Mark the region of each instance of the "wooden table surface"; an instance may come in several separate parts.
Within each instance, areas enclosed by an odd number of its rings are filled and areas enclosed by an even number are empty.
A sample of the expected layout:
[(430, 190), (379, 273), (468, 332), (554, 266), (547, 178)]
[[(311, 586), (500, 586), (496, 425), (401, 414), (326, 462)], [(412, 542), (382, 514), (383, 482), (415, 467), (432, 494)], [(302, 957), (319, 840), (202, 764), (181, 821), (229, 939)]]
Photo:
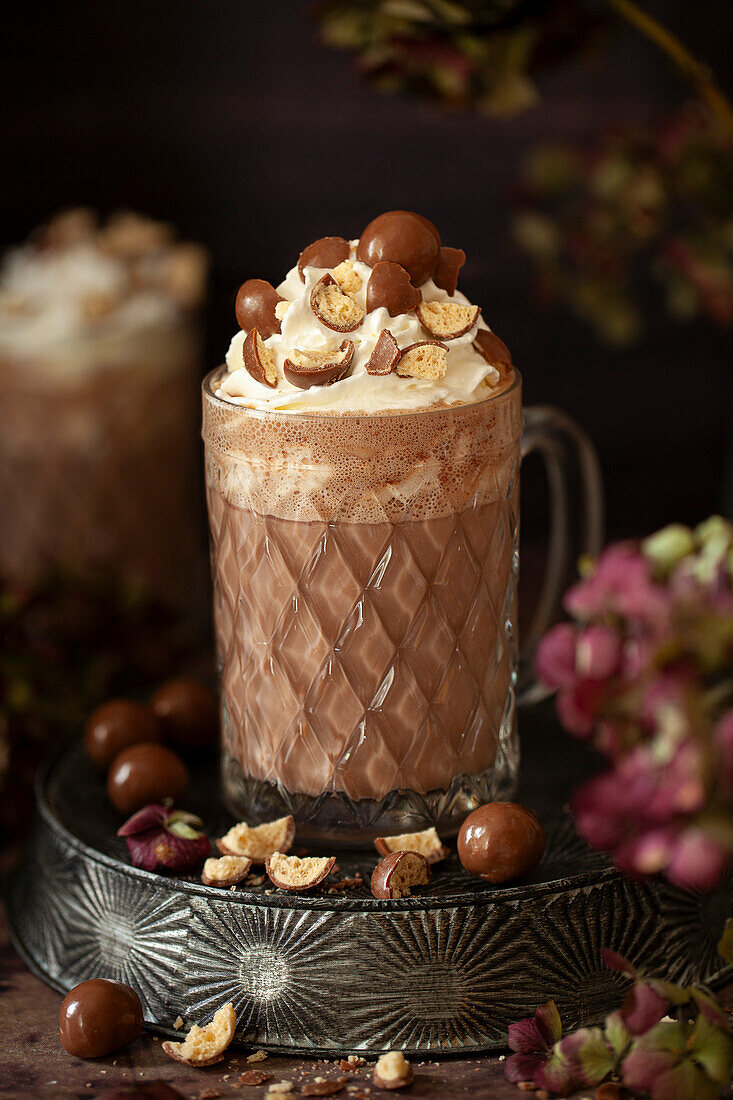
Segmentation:
[[(529, 1095), (508, 1082), (503, 1073), (503, 1056), (413, 1061), (415, 1080), (409, 1089), (391, 1094), (373, 1088), (369, 1064), (344, 1074), (336, 1062), (272, 1055), (255, 1066), (273, 1076), (261, 1087), (243, 1087), (237, 1082), (241, 1073), (248, 1068), (247, 1051), (235, 1050), (216, 1066), (198, 1071), (172, 1062), (162, 1051), (159, 1039), (146, 1032), (137, 1043), (109, 1058), (86, 1062), (68, 1055), (58, 1043), (58, 1015), (61, 996), (32, 975), (11, 946), (3, 918), (0, 928), (0, 1021), (3, 1029), (0, 1045), (0, 1100), (14, 1100), (18, 1097), (67, 1100), (86, 1100), (110, 1088), (161, 1080), (175, 1087), (189, 1100), (211, 1100), (265, 1096), (270, 1083), (285, 1080), (294, 1082), (295, 1090), (288, 1095), (298, 1096), (299, 1086), (320, 1076), (331, 1078), (345, 1076), (372, 1100), (389, 1095), (406, 1097), (441, 1097), (447, 1100), (469, 1097), (490, 1100), (518, 1100)], [(728, 1010), (733, 1009), (733, 984), (720, 994)], [(595, 1090), (583, 1090), (577, 1097), (592, 1100)], [(345, 1089), (337, 1095), (347, 1100), (353, 1095)]]

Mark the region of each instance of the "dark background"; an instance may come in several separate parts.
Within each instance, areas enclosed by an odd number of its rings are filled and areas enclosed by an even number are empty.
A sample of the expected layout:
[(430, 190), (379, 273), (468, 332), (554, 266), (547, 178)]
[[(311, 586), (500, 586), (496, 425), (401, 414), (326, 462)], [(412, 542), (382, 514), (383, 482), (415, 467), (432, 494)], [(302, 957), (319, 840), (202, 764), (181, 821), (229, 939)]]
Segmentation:
[[(508, 203), (523, 155), (531, 144), (550, 137), (591, 138), (603, 122), (651, 121), (680, 105), (688, 90), (666, 59), (634, 31), (621, 24), (601, 49), (542, 77), (540, 106), (508, 121), (445, 112), (422, 101), (381, 96), (359, 81), (350, 57), (319, 46), (307, 4), (294, 1), (138, 0), (121, 4), (89, 0), (70, 4), (8, 5), (0, 27), (3, 137), (3, 200), (0, 206), (0, 245), (14, 244), (58, 207), (82, 203), (107, 211), (123, 205), (176, 223), (184, 235), (206, 242), (214, 259), (207, 360), (202, 369), (221, 361), (235, 327), (232, 304), (238, 284), (256, 275), (277, 283), (305, 245), (324, 233), (354, 236), (381, 209), (412, 207), (435, 220), (445, 241), (469, 252), (462, 286), (510, 347), (524, 374), (526, 403), (557, 403), (583, 423), (598, 444), (607, 484), (609, 532), (616, 535), (648, 531), (672, 519), (695, 522), (723, 504), (732, 423), (730, 336), (702, 320), (684, 328), (652, 314), (643, 344), (625, 352), (603, 350), (584, 326), (561, 312), (545, 313), (532, 297), (529, 267), (511, 241)], [(714, 0), (644, 0), (644, 4), (716, 70), (728, 95), (733, 91), (731, 5)]]

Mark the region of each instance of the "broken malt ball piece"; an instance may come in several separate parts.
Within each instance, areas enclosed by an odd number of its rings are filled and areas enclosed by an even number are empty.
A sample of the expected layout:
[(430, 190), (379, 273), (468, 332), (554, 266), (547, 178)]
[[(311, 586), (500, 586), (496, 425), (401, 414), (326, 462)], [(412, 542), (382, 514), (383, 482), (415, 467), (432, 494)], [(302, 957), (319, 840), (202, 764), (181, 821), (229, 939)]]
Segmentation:
[(334, 278), (328, 272), (315, 285), (310, 296), (311, 308), (318, 321), (330, 330), (343, 333), (354, 331), (364, 320), (364, 312), (354, 299), (344, 292)]
[(72, 989), (63, 1000), (59, 1013), (59, 1031), (61, 1044), (67, 1052), (79, 1058), (92, 1059), (104, 1057), (131, 1044), (139, 1038), (143, 1030), (142, 1005), (137, 992), (128, 985), (104, 978), (95, 978), (81, 983)]
[(268, 876), (275, 886), (286, 891), (307, 891), (320, 884), (331, 872), (336, 862), (335, 857), (306, 857), (288, 856), (278, 851), (268, 858), (265, 865)]
[(466, 256), (464, 250), (443, 246), (440, 250), (439, 260), (433, 276), (434, 284), (445, 291), (452, 297), (456, 290), (459, 270), (465, 264)]
[(345, 339), (337, 350), (321, 351), (293, 349), (285, 360), (283, 366), (284, 375), (291, 384), (299, 388), (306, 389), (318, 385), (329, 385), (344, 378), (350, 369), (354, 352), (354, 343)]
[(350, 244), (345, 238), (337, 236), (330, 236), (316, 240), (304, 249), (300, 254), (298, 262), (298, 270), (301, 280), (305, 281), (304, 269), (309, 266), (320, 268), (333, 269), (350, 257)]
[(411, 1084), (414, 1078), (412, 1067), (400, 1051), (392, 1051), (382, 1055), (376, 1063), (373, 1074), (373, 1083), (377, 1088), (391, 1090), (407, 1087)]
[(417, 308), (417, 315), (423, 327), (433, 336), (445, 340), (452, 340), (464, 335), (472, 329), (476, 324), (481, 311), (481, 307), (456, 303), (436, 302), (426, 303), (422, 302)]
[(252, 859), (241, 856), (223, 856), (219, 858), (210, 858), (205, 861), (201, 877), (203, 884), (216, 887), (227, 888), (244, 880), (250, 871), (252, 864)]
[(457, 845), (460, 862), (467, 871), (494, 885), (499, 885), (524, 877), (529, 874), (540, 861), (545, 849), (545, 833), (534, 813), (517, 803), (507, 802), (494, 802), (478, 807), (465, 819), (459, 832)]
[(398, 851), (410, 851), (419, 853), (425, 858), (428, 864), (433, 864), (446, 858), (449, 854), (449, 850), (442, 843), (435, 828), (433, 827), (420, 832), (377, 838), (374, 843), (377, 851), (383, 856)]
[(386, 308), (392, 317), (414, 311), (422, 300), (422, 292), (411, 284), (409, 273), (399, 264), (389, 261), (379, 261), (373, 268), (367, 285), (366, 298), (366, 308), (369, 313), (381, 307)]
[(235, 307), (236, 319), (242, 329), (247, 332), (256, 327), (263, 340), (280, 333), (280, 322), (275, 312), (277, 304), (284, 300), (269, 282), (261, 279), (251, 279), (243, 283), (238, 292)]
[(203, 1027), (193, 1025), (183, 1042), (173, 1042), (167, 1041), (162, 1044), (162, 1050), (172, 1059), (192, 1067), (200, 1068), (212, 1065), (222, 1060), (224, 1052), (233, 1041), (236, 1025), (236, 1016), (232, 1003), (228, 1003), (218, 1010), (209, 1024)]
[(215, 842), (223, 855), (243, 857), (250, 859), (254, 864), (264, 864), (267, 858), (276, 852), (287, 852), (291, 848), (295, 835), (295, 824), (292, 815), (256, 826), (250, 826), (244, 822), (236, 824), (222, 837)]
[(366, 365), (367, 374), (378, 376), (388, 375), (395, 369), (400, 360), (402, 354), (398, 345), (392, 334), (388, 329), (383, 329), (380, 334), (370, 357)]
[(407, 271), (414, 286), (419, 287), (432, 275), (438, 262), (441, 243), (440, 236), (434, 224), (421, 215), (408, 211), (397, 210), (383, 213), (369, 223), (362, 233), (357, 248), (357, 259), (373, 267), (380, 261), (389, 261), (399, 264)]
[(243, 346), (243, 357), (244, 365), (249, 374), (258, 382), (271, 388), (277, 388), (277, 370), (272, 352), (266, 347), (258, 330), (254, 328), (249, 331)]
[(401, 357), (396, 367), (397, 374), (404, 377), (413, 377), (418, 379), (439, 380), (445, 376), (447, 368), (447, 356), (448, 348), (440, 342), (431, 340), (414, 343), (403, 349)]
[(350, 295), (357, 293), (362, 287), (362, 280), (355, 268), (352, 260), (345, 260), (333, 269), (333, 276), (342, 291)]
[(374, 897), (383, 900), (410, 896), (412, 887), (427, 884), (431, 875), (427, 861), (423, 855), (413, 851), (395, 851), (383, 857), (374, 869), (371, 878), (371, 891)]
[(87, 721), (84, 737), (84, 745), (87, 753), (100, 770), (105, 771), (119, 752), (134, 744), (160, 740), (161, 733), (157, 720), (152, 710), (133, 701), (124, 699), (113, 699), (96, 708)]
[(492, 331), (481, 329), (477, 332), (472, 347), (479, 352), (487, 362), (505, 376), (513, 370), (513, 361), (510, 351), (503, 342)]

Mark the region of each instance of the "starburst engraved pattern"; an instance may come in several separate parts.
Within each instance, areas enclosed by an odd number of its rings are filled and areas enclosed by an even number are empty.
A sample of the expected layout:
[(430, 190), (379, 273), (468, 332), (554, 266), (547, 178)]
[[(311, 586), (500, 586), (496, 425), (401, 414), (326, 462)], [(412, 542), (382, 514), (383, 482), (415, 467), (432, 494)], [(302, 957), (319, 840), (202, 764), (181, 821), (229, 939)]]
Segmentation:
[(733, 911), (733, 875), (728, 875), (719, 889), (710, 893), (684, 892), (674, 888), (665, 880), (659, 882), (660, 904), (665, 937), (668, 942), (665, 974), (677, 982), (708, 983), (717, 979), (729, 969), (717, 950), (726, 920)]
[(65, 950), (62, 934), (66, 923), (65, 899), (81, 869), (81, 861), (48, 831), (38, 829), (24, 863), (24, 871), (11, 898), (11, 916), (15, 924), (23, 930), (26, 949), (36, 958), (43, 959), (49, 978), (58, 980), (63, 970)]
[[(180, 1012), (188, 1022), (209, 1020), (219, 1006), (232, 1000), (238, 1013), (237, 1041), (285, 1050), (376, 1052), (396, 1046), (419, 1053), (503, 1048), (509, 1023), (530, 1015), (541, 1001), (553, 996), (567, 1025), (595, 1023), (621, 1003), (627, 980), (603, 966), (600, 951), (608, 946), (651, 974), (678, 980), (718, 980), (731, 973), (717, 958), (716, 945), (725, 918), (733, 908), (733, 879), (708, 896), (683, 892), (662, 881), (634, 882), (606, 865), (598, 868), (565, 823), (550, 824), (548, 856), (531, 881), (498, 889), (468, 877), (454, 858), (436, 867), (431, 885), (420, 894), (397, 902), (377, 902), (367, 894), (329, 894), (327, 888), (304, 897), (217, 890), (189, 881), (132, 871), (129, 865), (103, 857), (59, 827), (47, 807), (12, 886), (8, 911), (15, 942), (41, 977), (66, 990), (88, 977), (105, 976), (124, 981), (140, 991), (148, 1023), (169, 1029)], [(57, 787), (55, 807), (77, 805), (76, 828), (88, 837), (97, 829), (100, 849), (107, 851), (113, 833), (81, 800), (84, 781), (69, 767)], [(359, 873), (367, 883), (375, 857), (355, 853), (339, 859), (343, 876)], [(194, 797), (207, 789), (197, 777)]]
[(540, 866), (544, 877), (549, 878), (553, 877), (558, 878), (569, 877), (585, 871), (608, 869), (611, 865), (608, 855), (591, 849), (578, 835), (568, 808), (564, 808), (561, 814), (546, 826), (546, 849)]
[(537, 1003), (553, 997), (568, 1023), (595, 1022), (604, 1017), (610, 1006), (618, 1007), (628, 983), (622, 975), (607, 968), (601, 958), (601, 948), (609, 948), (647, 969), (661, 966), (664, 971), (667, 944), (659, 933), (660, 919), (653, 889), (650, 885), (631, 882), (617, 875), (603, 884), (538, 897), (533, 904), (531, 938)]
[(345, 972), (348, 950), (343, 938), (343, 925), (336, 914), (280, 908), (214, 904), (194, 898), (193, 909), (197, 919), (197, 934), (191, 937), (186, 964), (194, 978), (188, 991), (187, 1006), (190, 1019), (207, 1019), (223, 1004), (232, 1001), (238, 1016), (238, 1035), (249, 1042), (305, 1046), (313, 1044), (313, 1023), (317, 1018), (319, 1032), (329, 1033), (337, 1025), (333, 1015), (344, 1007), (337, 1002), (344, 992), (339, 979)]
[(519, 905), (506, 905), (488, 909), (439, 909), (388, 914), (378, 913), (352, 920), (354, 931), (358, 931), (359, 949), (351, 996), (356, 1017), (352, 1040), (354, 1047), (378, 1050), (390, 1045), (407, 1049), (434, 1050), (463, 1049), (504, 1039), (507, 1019), (512, 1019), (517, 1006), (516, 994), (518, 947), (524, 940), (525, 919)]
[(62, 936), (63, 966), (59, 976), (64, 985), (72, 986), (77, 982), (95, 977), (107, 977), (131, 985), (140, 995), (147, 1019), (159, 1021), (170, 1014), (161, 995), (177, 983), (185, 960), (185, 943), (189, 922), (186, 900), (169, 891), (162, 891), (130, 876), (110, 873), (104, 869), (87, 864), (80, 866), (62, 901), (64, 921)]

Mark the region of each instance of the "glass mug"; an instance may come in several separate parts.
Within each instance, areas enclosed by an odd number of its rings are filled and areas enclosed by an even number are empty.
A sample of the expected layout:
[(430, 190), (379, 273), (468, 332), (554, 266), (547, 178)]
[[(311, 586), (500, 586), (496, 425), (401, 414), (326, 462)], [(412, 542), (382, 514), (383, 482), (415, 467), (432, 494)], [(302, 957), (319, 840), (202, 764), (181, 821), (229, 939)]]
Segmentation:
[(247, 409), (215, 395), (222, 367), (203, 380), (203, 423), (217, 655), (221, 683), (223, 799), (234, 816), (254, 824), (292, 813), (300, 839), (344, 846), (362, 845), (379, 836), (420, 830), (434, 824), (444, 836), (454, 836), (467, 812), (486, 801), (510, 797), (515, 788), (519, 759), (516, 713), (518, 685), (517, 615), (519, 468), (522, 455), (537, 449), (545, 459), (553, 506), (546, 581), (529, 639), (535, 641), (548, 623), (559, 595), (565, 556), (567, 504), (560, 436), (575, 442), (586, 492), (585, 551), (597, 552), (601, 538), (601, 488), (594, 450), (574, 423), (555, 409), (527, 410), (524, 435), (520, 377), (517, 372), (505, 388), (476, 403), (404, 413), (337, 416)]

